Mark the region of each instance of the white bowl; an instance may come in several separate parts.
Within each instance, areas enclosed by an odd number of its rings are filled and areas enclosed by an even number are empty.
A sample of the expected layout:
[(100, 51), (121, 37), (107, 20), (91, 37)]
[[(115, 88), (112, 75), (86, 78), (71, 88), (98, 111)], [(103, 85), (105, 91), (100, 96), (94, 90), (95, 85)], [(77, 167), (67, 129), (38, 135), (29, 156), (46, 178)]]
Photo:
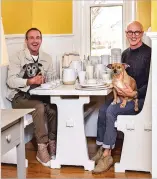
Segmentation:
[(46, 89), (51, 88), (51, 84), (45, 83), (40, 85), (42, 86), (41, 87)]

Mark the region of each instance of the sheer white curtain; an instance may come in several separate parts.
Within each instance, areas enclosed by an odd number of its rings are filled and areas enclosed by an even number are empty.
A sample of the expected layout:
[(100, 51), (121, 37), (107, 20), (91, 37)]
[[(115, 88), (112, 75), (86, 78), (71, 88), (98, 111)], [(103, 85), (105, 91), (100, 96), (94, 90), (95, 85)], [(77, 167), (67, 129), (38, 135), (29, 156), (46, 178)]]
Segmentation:
[(6, 42), (4, 34), (3, 23), (2, 22), (2, 18), (0, 18), (1, 22), (0, 23), (1, 23), (0, 28), (0, 33), (1, 31), (0, 35), (1, 49), (1, 54), (0, 63), (1, 65), (6, 64), (9, 62), (7, 49)]

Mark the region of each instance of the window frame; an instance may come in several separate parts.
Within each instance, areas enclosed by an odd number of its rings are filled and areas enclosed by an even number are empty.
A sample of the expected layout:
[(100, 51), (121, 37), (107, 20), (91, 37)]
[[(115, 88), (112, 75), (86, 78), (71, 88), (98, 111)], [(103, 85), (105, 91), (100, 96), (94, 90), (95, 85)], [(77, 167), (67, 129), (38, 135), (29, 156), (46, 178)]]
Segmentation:
[(118, 2), (118, 0), (117, 1), (116, 3), (109, 0), (104, 1), (100, 4), (95, 4), (94, 1), (87, 1), (85, 0), (81, 2), (81, 15), (80, 19), (81, 23), (81, 50), (80, 48), (81, 54), (82, 56), (86, 56), (90, 55), (90, 50), (91, 36), (90, 31), (91, 33), (90, 26), (90, 9), (91, 7), (95, 7), (102, 6), (102, 7), (109, 6), (116, 6), (122, 5), (123, 9), (122, 15), (123, 19), (122, 27), (123, 33), (123, 47), (122, 51), (128, 47), (128, 43), (126, 38), (125, 35), (125, 30), (128, 23), (134, 20), (135, 20), (136, 10), (136, 3), (135, 1), (131, 1), (125, 0), (122, 2)]
[(121, 6), (122, 8), (122, 51), (124, 48), (124, 42), (125, 38), (124, 40), (123, 29), (124, 29), (123, 25), (124, 27), (123, 18), (124, 14), (123, 16), (124, 10), (123, 11), (124, 7), (122, 3), (118, 3), (120, 4), (116, 3), (117, 4), (113, 3), (113, 4), (109, 4), (103, 5), (105, 4), (101, 5), (103, 4), (99, 5), (96, 5), (96, 3), (94, 7), (94, 5), (92, 6), (90, 6), (90, 52), (89, 54), (91, 55), (91, 46), (92, 48), (91, 43), (92, 39), (91, 38), (92, 37), (91, 30), (92, 32), (91, 27), (91, 8), (96, 7), (110, 7)]

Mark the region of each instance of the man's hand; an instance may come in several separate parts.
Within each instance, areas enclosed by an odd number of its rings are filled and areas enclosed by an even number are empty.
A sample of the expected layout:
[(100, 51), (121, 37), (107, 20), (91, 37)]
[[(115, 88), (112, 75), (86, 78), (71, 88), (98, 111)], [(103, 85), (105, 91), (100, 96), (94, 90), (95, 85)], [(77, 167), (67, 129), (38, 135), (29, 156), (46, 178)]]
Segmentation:
[(127, 84), (125, 84), (126, 88), (121, 88), (115, 87), (117, 91), (119, 96), (130, 97), (132, 98), (136, 96), (137, 95), (137, 91), (133, 91), (131, 87)]
[(34, 84), (38, 84), (39, 85), (43, 83), (44, 83), (44, 77), (40, 75), (38, 75), (32, 78), (27, 80), (27, 84), (28, 86)]

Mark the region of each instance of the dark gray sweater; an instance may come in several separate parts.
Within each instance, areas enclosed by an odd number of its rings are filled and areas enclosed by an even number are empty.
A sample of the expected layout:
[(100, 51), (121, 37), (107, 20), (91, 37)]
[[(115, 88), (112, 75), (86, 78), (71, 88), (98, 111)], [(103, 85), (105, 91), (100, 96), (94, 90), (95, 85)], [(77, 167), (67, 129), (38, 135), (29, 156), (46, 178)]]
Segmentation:
[(126, 63), (130, 65), (126, 70), (128, 74), (129, 75), (135, 79), (137, 84), (138, 98), (145, 98), (147, 89), (148, 81), (149, 77), (149, 73), (151, 57), (151, 48), (145, 44), (143, 43), (139, 48), (135, 49), (134, 50), (129, 48), (125, 50), (122, 54), (122, 63)]

